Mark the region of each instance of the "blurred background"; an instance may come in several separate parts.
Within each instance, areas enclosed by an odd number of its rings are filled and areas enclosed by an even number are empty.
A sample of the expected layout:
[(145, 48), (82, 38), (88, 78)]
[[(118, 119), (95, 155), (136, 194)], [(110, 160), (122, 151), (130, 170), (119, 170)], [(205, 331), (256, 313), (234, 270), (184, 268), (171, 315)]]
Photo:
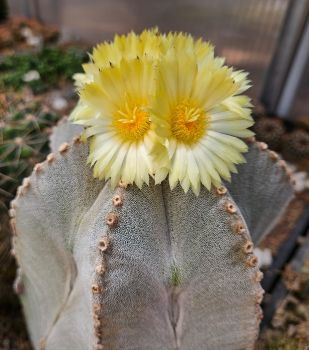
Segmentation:
[(255, 249), (265, 276), (262, 283), (266, 292), (263, 304), (264, 317), (257, 349), (268, 349), (305, 350), (309, 345), (309, 98), (309, 0), (158, 0), (154, 1), (138, 0), (0, 0), (0, 350), (31, 350), (17, 297), (12, 292), (12, 285), (16, 294), (22, 293), (22, 286), (10, 246), (9, 205), (24, 177), (29, 175), (37, 162), (44, 160), (49, 151), (49, 136), (54, 126), (68, 115), (78, 100), (71, 78), (74, 73), (81, 71), (81, 64), (88, 60), (88, 53), (93, 45), (104, 40), (111, 40), (116, 33), (123, 34), (131, 30), (139, 32), (146, 28), (157, 26), (163, 33), (172, 30), (187, 32), (210, 41), (215, 45), (217, 55), (226, 57), (226, 63), (249, 72), (252, 86), (248, 93), (253, 101), (253, 116), (256, 122), (253, 128), (258, 140), (265, 142), (287, 161), (295, 187), (296, 194), (285, 216), (276, 226), (265, 240)]
[[(270, 0), (158, 0), (154, 1), (140, 0), (129, 1), (125, 0), (93, 0), (89, 1), (77, 0), (10, 0), (11, 13), (17, 15), (31, 17), (59, 27), (63, 36), (63, 40), (80, 40), (91, 44), (112, 39), (115, 33), (125, 33), (131, 30), (139, 31), (157, 25), (161, 31), (187, 31), (198, 37), (203, 37), (215, 44), (218, 55), (226, 57), (227, 63), (249, 71), (253, 86), (250, 93), (257, 103), (261, 98), (272, 112), (279, 112), (283, 116), (302, 116), (308, 110), (309, 80), (308, 49), (309, 42), (308, 25), (308, 0)], [(297, 60), (297, 73), (292, 69)]]

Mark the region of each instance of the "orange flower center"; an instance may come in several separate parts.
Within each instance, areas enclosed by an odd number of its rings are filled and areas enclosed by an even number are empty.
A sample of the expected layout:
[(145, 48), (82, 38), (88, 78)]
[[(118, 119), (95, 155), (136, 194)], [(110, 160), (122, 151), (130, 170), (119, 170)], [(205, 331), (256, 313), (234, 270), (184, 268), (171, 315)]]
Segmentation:
[(204, 111), (199, 107), (194, 106), (192, 103), (186, 102), (181, 102), (172, 110), (171, 117), (171, 131), (176, 140), (183, 143), (191, 145), (196, 143), (202, 138), (206, 131), (208, 123), (208, 119)]
[(150, 128), (150, 124), (149, 113), (145, 109), (140, 103), (136, 103), (130, 104), (127, 102), (122, 109), (119, 109), (114, 115), (114, 120), (112, 124), (117, 131), (122, 140), (126, 141), (137, 142), (141, 140)]

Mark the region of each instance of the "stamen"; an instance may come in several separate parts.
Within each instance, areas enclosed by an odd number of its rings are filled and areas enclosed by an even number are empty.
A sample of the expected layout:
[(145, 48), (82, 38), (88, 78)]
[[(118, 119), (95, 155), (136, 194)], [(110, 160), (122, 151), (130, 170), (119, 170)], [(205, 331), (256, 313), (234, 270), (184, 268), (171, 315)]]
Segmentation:
[(114, 116), (114, 120), (113, 125), (120, 136), (126, 141), (138, 141), (144, 137), (145, 133), (149, 130), (150, 126), (149, 114), (140, 102), (136, 100), (136, 103), (132, 103), (130, 106), (128, 102), (125, 103), (124, 108), (118, 110)]
[(201, 108), (195, 106), (190, 103), (186, 102), (182, 102), (176, 106), (172, 112), (171, 117), (171, 129), (172, 133), (176, 140), (188, 144), (194, 144), (204, 135), (207, 128), (207, 118), (205, 114)]

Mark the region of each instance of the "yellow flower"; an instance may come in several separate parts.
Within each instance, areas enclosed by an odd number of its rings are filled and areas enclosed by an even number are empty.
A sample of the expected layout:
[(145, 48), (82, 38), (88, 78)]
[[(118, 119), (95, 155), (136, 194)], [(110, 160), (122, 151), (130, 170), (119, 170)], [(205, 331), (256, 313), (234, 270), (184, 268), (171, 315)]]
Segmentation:
[[(158, 184), (168, 175), (171, 190), (180, 182), (185, 192), (191, 187), (195, 194), (199, 193), (201, 184), (210, 189), (212, 184), (219, 187), (222, 178), (229, 181), (231, 172), (236, 172), (235, 164), (244, 163), (244, 158), (241, 153), (247, 151), (247, 145), (238, 137), (250, 137), (253, 133), (247, 129), (253, 124), (250, 114), (250, 101), (247, 97), (240, 95), (249, 85), (245, 73), (235, 71), (223, 65), (223, 60), (214, 57), (212, 48), (202, 54), (198, 54), (197, 50), (191, 45), (183, 45), (183, 49), (171, 48), (161, 59), (158, 65), (158, 73), (156, 95), (151, 116), (157, 133), (164, 138), (163, 142), (169, 154), (165, 158), (165, 164), (161, 160), (161, 169), (157, 170), (155, 177)], [(162, 154), (157, 156), (162, 158)]]
[[(173, 32), (168, 34), (165, 41), (167, 44), (163, 45), (165, 55), (169, 49), (173, 49), (175, 54), (180, 53), (186, 52), (190, 52), (194, 51), (195, 56), (196, 54), (197, 64), (204, 62), (210, 59), (214, 59), (214, 47), (208, 42), (203, 41), (201, 38), (196, 40), (189, 34), (184, 33), (180, 32), (181, 33)], [(223, 58), (218, 58), (216, 59), (223, 62)]]
[(190, 188), (198, 195), (202, 183), (209, 190), (212, 185), (219, 186), (222, 178), (229, 181), (232, 172), (237, 172), (235, 165), (244, 162), (243, 152), (247, 152), (247, 145), (239, 139), (253, 135), (248, 129), (252, 124), (250, 99), (242, 94), (249, 86), (246, 73), (233, 70), (224, 65), (224, 59), (215, 57), (213, 45), (200, 39), (195, 41), (192, 36), (180, 33), (159, 34), (157, 29), (145, 30), (140, 36), (132, 32), (125, 36), (116, 36), (113, 42), (100, 44), (94, 50), (89, 63), (82, 66), (85, 73), (75, 75), (76, 85), (80, 95), (80, 100), (71, 117), (75, 122), (85, 126), (84, 137), (90, 139), (90, 148), (89, 161), (94, 168), (94, 177), (109, 179), (114, 187), (120, 179), (128, 183), (134, 183), (139, 187), (149, 182), (149, 174), (155, 178), (156, 183), (161, 183), (168, 175), (170, 186), (173, 190), (179, 181), (185, 192)]
[(91, 82), (98, 73), (100, 69), (102, 69), (114, 66), (118, 66), (123, 59), (128, 60), (139, 58), (140, 59), (146, 58), (155, 61), (159, 60), (172, 46), (177, 51), (190, 50), (194, 50), (199, 60), (201, 60), (208, 55), (214, 55), (213, 47), (210, 43), (205, 42), (201, 39), (195, 41), (191, 35), (180, 33), (159, 34), (158, 28), (148, 30), (144, 30), (139, 36), (132, 31), (127, 35), (116, 35), (113, 41), (109, 42), (104, 42), (96, 46), (90, 56), (92, 61), (83, 65), (84, 73), (76, 73), (73, 77), (75, 80), (75, 84), (79, 89), (85, 84)]
[(100, 68), (105, 68), (111, 65), (115, 66), (119, 65), (122, 59), (130, 60), (138, 57), (140, 59), (146, 58), (151, 59), (157, 59), (164, 49), (162, 46), (162, 36), (158, 32), (158, 28), (148, 30), (144, 30), (140, 35), (138, 35), (131, 31), (128, 35), (116, 35), (113, 41), (100, 44), (93, 50), (92, 59), (95, 65)]
[[(113, 41), (109, 42), (104, 42), (96, 46), (90, 56), (91, 60), (89, 63), (83, 65), (84, 73), (78, 73), (73, 76), (77, 88), (81, 88), (85, 84), (93, 81), (94, 77), (98, 75), (99, 70), (111, 67), (118, 67), (122, 60), (142, 59), (146, 58), (149, 60), (157, 60), (168, 45), (167, 40), (162, 40), (163, 37), (158, 34), (158, 28), (148, 30), (144, 30), (140, 35), (138, 35), (131, 31), (128, 35), (116, 35)], [(167, 42), (164, 46), (163, 42)]]
[(150, 152), (156, 149), (156, 137), (150, 119), (149, 109), (155, 89), (155, 69), (151, 60), (136, 58), (132, 60), (122, 60), (118, 65), (102, 69), (94, 76), (92, 82), (84, 84), (80, 90), (80, 102), (73, 112), (71, 117), (75, 122), (86, 126), (85, 135), (90, 141), (89, 161), (94, 168), (94, 176), (103, 179), (111, 178), (111, 184), (114, 188), (120, 179), (127, 183), (134, 183), (139, 187), (149, 182), (149, 175), (154, 172), (153, 163), (150, 156)]

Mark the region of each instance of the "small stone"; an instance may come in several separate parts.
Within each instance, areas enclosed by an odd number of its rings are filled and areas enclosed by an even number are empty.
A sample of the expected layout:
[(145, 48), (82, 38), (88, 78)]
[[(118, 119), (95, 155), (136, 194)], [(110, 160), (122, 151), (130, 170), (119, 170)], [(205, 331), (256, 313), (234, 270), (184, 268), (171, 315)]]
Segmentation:
[(34, 70), (31, 70), (29, 71), (25, 74), (24, 74), (23, 78), (22, 78), (24, 82), (29, 82), (33, 81), (38, 80), (40, 79), (40, 75), (38, 71)]
[(54, 96), (52, 99), (51, 103), (51, 107), (55, 110), (57, 111), (61, 111), (67, 108), (68, 107), (68, 103), (66, 99), (61, 96)]
[(15, 145), (20, 146), (24, 144), (24, 141), (22, 137), (18, 137), (14, 138), (14, 141)]
[(43, 42), (43, 38), (39, 35), (33, 35), (26, 38), (27, 45), (28, 44), (30, 46), (37, 47), (41, 46)]

